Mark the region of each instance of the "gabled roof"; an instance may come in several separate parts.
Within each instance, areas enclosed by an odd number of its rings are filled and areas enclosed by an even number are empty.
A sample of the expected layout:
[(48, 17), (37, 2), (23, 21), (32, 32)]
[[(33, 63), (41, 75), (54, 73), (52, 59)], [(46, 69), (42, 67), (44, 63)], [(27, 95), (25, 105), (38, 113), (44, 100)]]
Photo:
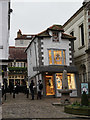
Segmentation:
[(59, 31), (64, 32), (62, 25), (53, 25), (51, 26), (44, 31), (41, 32), (36, 35), (38, 37), (51, 37), (51, 36), (48, 31), (48, 30), (55, 31)]
[(9, 60), (15, 60), (13, 59), (18, 60), (26, 60), (27, 58), (27, 56), (25, 52), (24, 52), (26, 48), (27, 47), (20, 47), (10, 46), (9, 49)]
[(48, 32), (47, 30), (46, 30), (42, 32), (37, 34), (36, 36), (38, 36), (41, 37), (39, 36), (44, 37), (51, 37)]
[(30, 34), (32, 35), (28, 34), (24, 34), (19, 37), (15, 38), (15, 40), (23, 39), (24, 40), (31, 40), (35, 35)]
[(72, 40), (76, 40), (76, 37), (74, 37), (70, 35), (63, 33), (64, 31), (62, 26), (60, 25), (52, 25), (52, 26), (48, 28), (44, 31), (39, 33), (32, 38), (32, 40), (28, 46), (25, 50), (25, 53), (30, 46), (36, 37), (53, 37), (49, 34), (49, 30), (54, 31), (59, 31), (60, 32), (61, 30), (62, 34), (61, 38), (64, 39)]
[(49, 30), (60, 31), (64, 32), (63, 26), (61, 25), (55, 25), (57, 24), (53, 25), (46, 30)]

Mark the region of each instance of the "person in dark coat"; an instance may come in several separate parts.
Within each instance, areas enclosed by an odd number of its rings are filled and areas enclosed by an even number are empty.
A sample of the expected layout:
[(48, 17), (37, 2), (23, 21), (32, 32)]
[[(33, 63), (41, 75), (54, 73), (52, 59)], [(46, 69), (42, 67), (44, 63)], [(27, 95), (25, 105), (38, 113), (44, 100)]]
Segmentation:
[(32, 100), (34, 100), (34, 83), (32, 79), (29, 87), (31, 92)]
[(10, 94), (13, 92), (14, 86), (12, 82), (10, 80), (9, 86), (10, 90)]
[(37, 99), (41, 99), (42, 95), (41, 95), (43, 87), (43, 85), (40, 79), (38, 82), (37, 89), (37, 93), (38, 91), (37, 95)]

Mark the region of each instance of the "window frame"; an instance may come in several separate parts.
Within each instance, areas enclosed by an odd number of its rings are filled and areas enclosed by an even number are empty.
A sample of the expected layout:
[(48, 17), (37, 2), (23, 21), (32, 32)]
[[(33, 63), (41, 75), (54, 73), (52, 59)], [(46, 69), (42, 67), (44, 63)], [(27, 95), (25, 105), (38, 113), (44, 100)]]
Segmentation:
[[(66, 50), (64, 49), (48, 49), (48, 61), (49, 65), (66, 65)], [(61, 55), (62, 58), (62, 64), (55, 64), (54, 61), (54, 50), (58, 51), (62, 51), (61, 52), (62, 57)], [(49, 50), (51, 50), (51, 52), (52, 64), (50, 64), (49, 55)], [(65, 53), (65, 57), (63, 54)], [(63, 52), (64, 50), (64, 53)], [(64, 59), (65, 59), (65, 60), (64, 61)]]
[(80, 46), (84, 46), (85, 44), (85, 40), (84, 35), (85, 37), (84, 32), (84, 24), (82, 22), (79, 26), (79, 34)]
[[(52, 41), (55, 42), (59, 42), (59, 32), (57, 31), (52, 31)], [(58, 35), (55, 35), (56, 34)], [(57, 38), (56, 39), (56, 37), (57, 37)]]

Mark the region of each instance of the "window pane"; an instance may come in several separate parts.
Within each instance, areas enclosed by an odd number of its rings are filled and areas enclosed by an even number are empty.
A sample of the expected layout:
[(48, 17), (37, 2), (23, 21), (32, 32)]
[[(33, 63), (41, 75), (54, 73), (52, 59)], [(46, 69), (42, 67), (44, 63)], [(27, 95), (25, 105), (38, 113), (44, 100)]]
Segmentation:
[[(69, 89), (76, 89), (75, 80), (75, 75), (70, 73), (67, 74), (68, 81), (68, 85)], [(62, 73), (56, 73), (56, 79), (57, 89), (62, 89), (62, 81), (63, 77), (62, 79)]]
[(49, 53), (49, 64), (58, 65), (65, 65), (66, 63), (65, 50), (50, 50), (48, 51)]
[(75, 82), (75, 75), (73, 74), (68, 74), (68, 83), (69, 89), (76, 89)]
[(52, 64), (52, 59), (51, 50), (49, 50), (49, 64)]
[(66, 63), (65, 52), (65, 50), (63, 50), (63, 54), (64, 66)]
[(55, 50), (53, 51), (54, 55), (54, 64), (62, 64), (62, 57), (61, 50)]
[(57, 72), (56, 77), (57, 89), (62, 89), (62, 73), (58, 73)]

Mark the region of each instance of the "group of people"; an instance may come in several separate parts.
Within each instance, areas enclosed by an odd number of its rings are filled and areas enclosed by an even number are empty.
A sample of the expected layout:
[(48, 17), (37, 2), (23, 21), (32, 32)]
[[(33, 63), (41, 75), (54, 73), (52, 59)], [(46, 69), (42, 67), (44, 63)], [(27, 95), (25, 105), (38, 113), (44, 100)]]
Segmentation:
[[(37, 99), (41, 99), (42, 97), (41, 92), (42, 94), (43, 85), (41, 81), (42, 80), (39, 80), (37, 86)], [(33, 80), (32, 79), (29, 87), (31, 92), (32, 100), (34, 100), (34, 95), (35, 89), (35, 85)]]

